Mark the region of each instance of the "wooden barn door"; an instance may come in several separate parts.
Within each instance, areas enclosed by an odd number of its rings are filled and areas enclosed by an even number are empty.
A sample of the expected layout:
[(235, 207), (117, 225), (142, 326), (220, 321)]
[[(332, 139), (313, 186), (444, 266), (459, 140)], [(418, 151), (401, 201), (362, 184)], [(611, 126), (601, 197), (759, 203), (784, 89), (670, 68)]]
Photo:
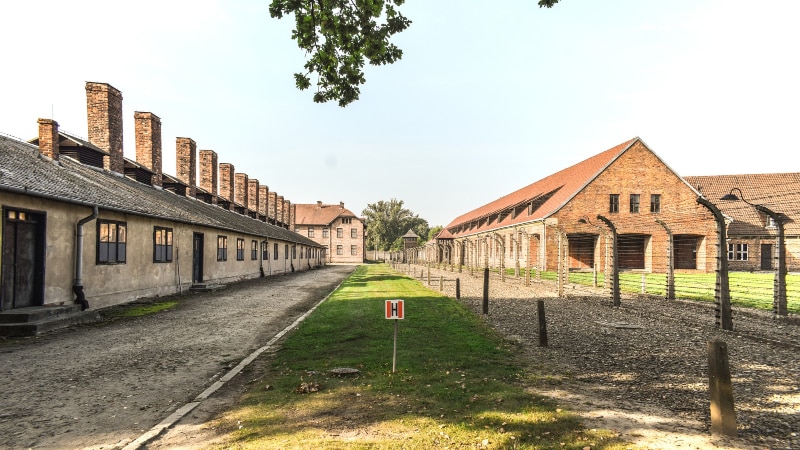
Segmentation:
[(4, 209), (2, 244), (2, 288), (0, 309), (4, 310), (42, 305), (44, 301), (44, 280), (45, 214), (8, 209)]

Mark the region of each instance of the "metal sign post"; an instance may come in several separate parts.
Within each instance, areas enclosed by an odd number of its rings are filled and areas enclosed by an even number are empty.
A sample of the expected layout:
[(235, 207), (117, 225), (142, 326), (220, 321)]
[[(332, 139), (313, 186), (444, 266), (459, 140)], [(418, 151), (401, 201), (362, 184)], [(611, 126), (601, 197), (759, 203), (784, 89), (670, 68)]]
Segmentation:
[(392, 365), (392, 374), (396, 371), (397, 336), (398, 334), (399, 320), (404, 319), (404, 301), (400, 299), (396, 299), (392, 300), (386, 300), (385, 305), (385, 319), (395, 319), (394, 330), (393, 362)]

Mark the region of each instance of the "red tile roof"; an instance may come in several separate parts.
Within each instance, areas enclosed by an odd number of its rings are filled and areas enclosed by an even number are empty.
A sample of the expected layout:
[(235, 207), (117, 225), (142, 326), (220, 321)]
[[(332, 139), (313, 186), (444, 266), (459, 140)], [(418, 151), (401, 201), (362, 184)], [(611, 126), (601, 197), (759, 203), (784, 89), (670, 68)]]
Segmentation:
[(296, 204), (295, 215), (295, 225), (330, 225), (337, 217), (353, 217), (359, 219), (354, 213), (344, 207), (340, 204)]
[[(774, 235), (776, 230), (764, 228), (766, 217), (758, 213), (756, 209), (743, 201), (733, 201), (719, 200), (725, 195), (730, 193), (732, 189), (737, 188), (742, 192), (734, 191), (735, 195), (751, 203), (764, 206), (776, 213), (786, 214), (791, 220), (800, 217), (800, 173), (775, 173), (773, 174), (752, 174), (705, 176), (686, 176), (685, 180), (719, 208), (722, 213), (735, 220), (728, 226), (728, 235), (733, 236), (761, 236)], [(784, 228), (787, 235), (800, 235), (800, 223), (793, 221), (786, 224)]]
[[(509, 194), (456, 218), (445, 227), (456, 235), (471, 234), (490, 230), (514, 224), (542, 220), (556, 212), (562, 207), (584, 187), (630, 147), (640, 139), (636, 137), (612, 148)], [(505, 217), (493, 219), (497, 214), (512, 209), (516, 212), (515, 217)], [(477, 222), (476, 227), (460, 232), (458, 226)], [(534, 211), (529, 211), (532, 202)]]

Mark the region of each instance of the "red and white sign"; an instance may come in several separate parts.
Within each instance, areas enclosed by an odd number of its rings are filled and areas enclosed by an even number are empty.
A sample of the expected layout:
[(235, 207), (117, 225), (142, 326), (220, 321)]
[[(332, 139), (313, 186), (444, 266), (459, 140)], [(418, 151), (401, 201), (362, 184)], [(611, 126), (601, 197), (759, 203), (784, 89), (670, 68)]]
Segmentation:
[(400, 299), (393, 300), (386, 300), (385, 305), (385, 319), (404, 319), (404, 301)]

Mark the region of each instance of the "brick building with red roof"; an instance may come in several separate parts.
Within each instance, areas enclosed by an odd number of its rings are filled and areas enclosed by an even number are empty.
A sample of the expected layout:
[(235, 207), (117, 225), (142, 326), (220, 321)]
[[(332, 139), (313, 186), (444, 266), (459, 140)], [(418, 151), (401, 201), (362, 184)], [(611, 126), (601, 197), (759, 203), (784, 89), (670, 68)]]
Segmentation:
[(325, 247), (327, 256), (327, 262), (334, 263), (361, 264), (365, 259), (365, 224), (363, 219), (358, 217), (351, 211), (345, 208), (343, 202), (336, 204), (324, 204), (320, 200), (315, 204), (299, 204), (293, 205), (293, 218), (292, 230), (312, 240)]
[[(602, 216), (615, 226), (618, 235), (619, 269), (647, 272), (665, 272), (671, 254), (674, 258), (674, 267), (680, 271), (713, 272), (715, 268), (716, 242), (715, 222), (710, 210), (696, 202), (700, 193), (676, 173), (638, 137), (630, 140), (455, 218), (444, 228), (451, 238), (436, 239), (436, 258), (450, 263), (482, 267), (526, 267), (549, 271), (562, 269), (607, 271), (611, 257), (610, 230), (598, 216)], [(672, 233), (673, 251), (669, 251), (669, 233)]]
[[(784, 242), (786, 250), (786, 267), (791, 271), (800, 271), (800, 224), (791, 219), (800, 215), (800, 173), (776, 173), (772, 174), (751, 174), (704, 176), (686, 176), (686, 181), (715, 204), (727, 218), (728, 263), (730, 270), (745, 270), (749, 271), (774, 270), (777, 266), (777, 242), (778, 226), (767, 214), (759, 210), (753, 205), (760, 205), (789, 219), (784, 223)], [(740, 201), (727, 201), (720, 198), (732, 192), (738, 196)]]

